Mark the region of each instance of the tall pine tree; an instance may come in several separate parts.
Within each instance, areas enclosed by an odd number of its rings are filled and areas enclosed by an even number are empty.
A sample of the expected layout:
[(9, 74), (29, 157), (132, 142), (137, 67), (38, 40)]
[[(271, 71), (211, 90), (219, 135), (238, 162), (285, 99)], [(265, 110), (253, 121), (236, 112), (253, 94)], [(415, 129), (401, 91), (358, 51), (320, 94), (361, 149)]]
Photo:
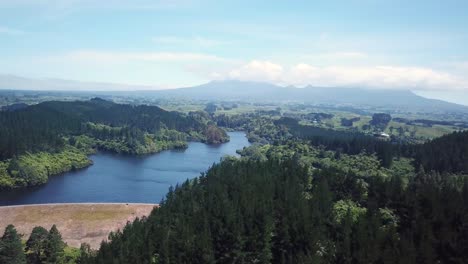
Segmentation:
[(13, 225), (8, 225), (5, 230), (0, 242), (0, 263), (11, 264), (21, 264), (26, 263), (26, 259), (21, 241), (21, 236), (17, 232)]
[(44, 251), (46, 244), (48, 236), (48, 232), (45, 228), (38, 226), (34, 227), (28, 240), (26, 243), (26, 251), (31, 253), (28, 254), (29, 260), (27, 261), (34, 263), (41, 263), (41, 262), (44, 258)]
[(65, 244), (62, 239), (62, 237), (59, 231), (57, 229), (55, 224), (51, 228), (47, 237), (47, 242), (45, 246), (44, 252), (45, 256), (45, 263), (57, 263), (60, 259), (63, 254)]

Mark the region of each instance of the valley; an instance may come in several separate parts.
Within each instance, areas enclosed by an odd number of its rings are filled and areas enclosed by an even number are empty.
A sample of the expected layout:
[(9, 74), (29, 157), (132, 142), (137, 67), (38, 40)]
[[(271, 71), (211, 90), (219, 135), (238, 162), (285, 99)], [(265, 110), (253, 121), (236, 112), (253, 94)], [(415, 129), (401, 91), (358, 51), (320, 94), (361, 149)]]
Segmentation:
[[(0, 114), (4, 136), (0, 172), (0, 205), (21, 205), (0, 207), (0, 213), (8, 214), (4, 221), (17, 226), (16, 232), (29, 235), (29, 241), (41, 233), (62, 234), (62, 240), (67, 243), (59, 255), (71, 263), (111, 263), (117, 259), (144, 263), (164, 259), (174, 259), (176, 263), (189, 263), (194, 259), (207, 263), (224, 258), (229, 262), (239, 258), (248, 263), (258, 260), (278, 262), (288, 256), (293, 264), (315, 259), (331, 262), (352, 258), (359, 263), (404, 259), (411, 263), (419, 259), (427, 259), (425, 247), (435, 247), (439, 244), (428, 237), (455, 240), (464, 245), (465, 234), (453, 231), (454, 225), (445, 224), (465, 218), (464, 204), (468, 183), (466, 120), (455, 114), (446, 119), (431, 111), (403, 113), (393, 106), (382, 112), (375, 108), (336, 105), (326, 106), (297, 102), (214, 100), (147, 97), (151, 104), (141, 106), (137, 97), (120, 97), (119, 103), (100, 98), (64, 101), (48, 101), (4, 109)], [(434, 214), (424, 209), (428, 206), (438, 213), (449, 200), (451, 206), (443, 209), (449, 214)], [(455, 257), (463, 258), (463, 250), (454, 245), (449, 249), (459, 252)], [(412, 230), (417, 230), (423, 237), (412, 237)], [(444, 249), (438, 249), (439, 257), (449, 253)], [(143, 208), (131, 203), (152, 204)], [(4, 230), (15, 232), (11, 225)], [(149, 211), (155, 203), (159, 207)]]
[(468, 45), (468, 1), (453, 0), (395, 1), (371, 0), (329, 1), (123, 0), (97, 1), (83, 0), (0, 0), (0, 264), (420, 264), (468, 264)]

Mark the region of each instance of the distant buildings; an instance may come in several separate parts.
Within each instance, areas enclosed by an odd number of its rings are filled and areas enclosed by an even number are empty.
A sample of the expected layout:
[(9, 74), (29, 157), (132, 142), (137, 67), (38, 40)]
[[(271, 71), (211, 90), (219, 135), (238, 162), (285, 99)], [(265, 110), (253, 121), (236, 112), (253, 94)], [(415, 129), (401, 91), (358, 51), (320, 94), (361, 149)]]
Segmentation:
[(374, 137), (381, 139), (389, 139), (390, 137), (390, 135), (386, 133), (382, 132), (376, 132), (378, 133), (374, 133)]

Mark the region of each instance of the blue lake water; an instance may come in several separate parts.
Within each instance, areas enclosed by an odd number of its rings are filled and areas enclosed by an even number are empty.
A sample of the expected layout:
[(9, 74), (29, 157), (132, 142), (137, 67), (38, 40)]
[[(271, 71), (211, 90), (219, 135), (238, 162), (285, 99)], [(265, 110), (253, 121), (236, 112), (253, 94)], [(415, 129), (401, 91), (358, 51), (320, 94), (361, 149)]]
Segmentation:
[(38, 204), (47, 203), (109, 202), (138, 203), (159, 203), (165, 196), (170, 186), (198, 176), (225, 155), (236, 155), (236, 150), (250, 145), (243, 132), (229, 132), (230, 142), (216, 145), (209, 145), (197, 142), (191, 142), (186, 150), (170, 150), (151, 155), (140, 157), (101, 153), (90, 156), (95, 164), (85, 169), (51, 177), (48, 183), (38, 187), (12, 192), (0, 193), (0, 205)]

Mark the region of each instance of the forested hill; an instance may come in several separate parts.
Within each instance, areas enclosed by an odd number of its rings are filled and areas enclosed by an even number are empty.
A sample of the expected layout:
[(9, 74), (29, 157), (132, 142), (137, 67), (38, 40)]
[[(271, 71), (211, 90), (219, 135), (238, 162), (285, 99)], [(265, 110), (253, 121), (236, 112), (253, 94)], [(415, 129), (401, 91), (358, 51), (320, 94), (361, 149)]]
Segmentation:
[(120, 127), (124, 126), (135, 127), (150, 132), (155, 132), (159, 130), (163, 127), (170, 129), (174, 129), (181, 132), (198, 131), (204, 127), (204, 124), (199, 121), (177, 112), (170, 112), (162, 109), (156, 106), (139, 105), (137, 106), (125, 104), (118, 104), (98, 98), (95, 98), (88, 101), (80, 101), (70, 102), (54, 101), (41, 103), (35, 107), (40, 108), (51, 109), (68, 115), (74, 118), (77, 118), (84, 122), (100, 123), (114, 127)]
[[(206, 137), (207, 123), (193, 117), (176, 112), (166, 111), (156, 106), (137, 106), (118, 104), (97, 98), (88, 101), (61, 102), (57, 101), (45, 102), (15, 111), (6, 111), (0, 112), (0, 161), (26, 152), (49, 151), (59, 148), (64, 145), (63, 136), (75, 136), (83, 134), (90, 134), (95, 137), (103, 137), (110, 138), (118, 134), (130, 133), (134, 136), (141, 136), (145, 133), (155, 134), (163, 130), (172, 130), (186, 134), (186, 138), (191, 136), (195, 139), (210, 141)], [(90, 124), (98, 124), (102, 126), (91, 126)]]
[(434, 171), (442, 172), (461, 173), (468, 174), (468, 131), (464, 131), (462, 132), (456, 132), (437, 138), (422, 145), (418, 146), (416, 155), (415, 156), (415, 162), (417, 167), (422, 166), (427, 171), (436, 170)]
[(79, 132), (81, 128), (81, 121), (77, 118), (44, 106), (41, 104), (14, 111), (4, 111), (0, 112), (0, 161), (26, 152), (51, 151), (60, 148), (64, 145), (61, 135), (73, 134)]
[(275, 125), (286, 127), (291, 134), (296, 137), (302, 139), (307, 139), (312, 145), (319, 146), (323, 146), (327, 149), (353, 155), (363, 152), (372, 153), (376, 153), (383, 167), (387, 167), (391, 166), (394, 157), (405, 152), (406, 145), (397, 144), (393, 144), (389, 142), (380, 140), (368, 135), (358, 132), (342, 131), (310, 126), (302, 125), (296, 120), (292, 118), (284, 117), (274, 121)]
[(468, 219), (468, 211), (465, 205), (468, 200), (468, 181), (457, 187), (450, 178), (438, 179), (432, 175), (419, 174), (406, 184), (404, 179), (397, 175), (387, 178), (378, 176), (370, 177), (360, 177), (348, 171), (335, 168), (326, 168), (311, 171), (290, 159), (281, 162), (271, 159), (262, 163), (244, 160), (226, 160), (210, 169), (207, 174), (170, 191), (165, 201), (147, 218), (130, 223), (120, 232), (110, 235), (111, 242), (103, 242), (98, 254), (84, 250), (80, 258), (81, 263), (405, 263), (465, 263), (467, 256), (468, 230), (465, 223)]

